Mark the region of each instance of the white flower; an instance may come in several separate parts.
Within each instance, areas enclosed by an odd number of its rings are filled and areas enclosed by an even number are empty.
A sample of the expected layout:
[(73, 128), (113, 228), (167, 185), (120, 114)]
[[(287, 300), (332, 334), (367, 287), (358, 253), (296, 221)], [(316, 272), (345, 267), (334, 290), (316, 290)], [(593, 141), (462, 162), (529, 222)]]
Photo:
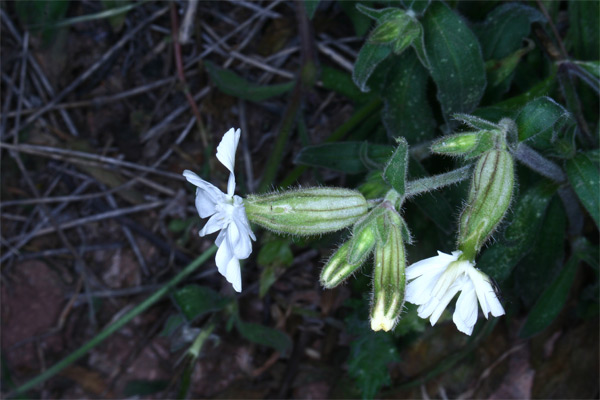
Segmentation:
[(234, 173), (235, 154), (239, 141), (241, 130), (232, 128), (226, 132), (217, 148), (217, 158), (230, 172), (226, 194), (210, 183), (205, 181), (191, 171), (186, 170), (182, 173), (189, 182), (197, 186), (195, 204), (201, 218), (211, 217), (198, 235), (203, 236), (221, 230), (215, 242), (218, 247), (215, 260), (219, 271), (232, 285), (237, 292), (241, 292), (241, 276), (239, 260), (248, 258), (252, 251), (251, 239), (257, 240), (251, 229), (246, 214), (242, 198), (234, 194), (236, 185)]
[(457, 293), (461, 291), (456, 304), (453, 320), (459, 331), (471, 336), (478, 316), (478, 300), (486, 320), (490, 313), (494, 316), (502, 316), (505, 312), (497, 296), (488, 276), (475, 268), (475, 263), (468, 261), (457, 261), (462, 252), (457, 251), (449, 255), (438, 251), (438, 256), (433, 257), (417, 262), (406, 269), (406, 279), (411, 281), (407, 284), (406, 295), (406, 301), (418, 305), (418, 315), (422, 318), (429, 318), (432, 326), (436, 323), (444, 310)]

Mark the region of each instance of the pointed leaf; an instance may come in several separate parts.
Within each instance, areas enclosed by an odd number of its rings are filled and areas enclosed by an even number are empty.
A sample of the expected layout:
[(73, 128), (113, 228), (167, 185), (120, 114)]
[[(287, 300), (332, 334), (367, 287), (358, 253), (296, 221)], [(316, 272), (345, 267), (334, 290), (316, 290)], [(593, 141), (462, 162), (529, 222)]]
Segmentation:
[(408, 145), (406, 141), (403, 137), (397, 138), (397, 147), (393, 154), (390, 158), (384, 170), (383, 176), (386, 181), (400, 196), (404, 196), (406, 185), (406, 179), (408, 159)]
[(421, 64), (412, 50), (407, 50), (402, 55), (394, 57), (394, 66), (388, 75), (386, 89), (382, 94), (384, 98), (384, 107), (382, 117), (388, 136), (393, 137), (403, 136), (410, 144), (416, 144), (432, 138), (437, 125), (427, 98), (427, 83), (429, 75), (427, 71)]
[(249, 82), (232, 71), (218, 67), (209, 61), (205, 61), (206, 70), (209, 74), (211, 81), (223, 92), (229, 95), (242, 99), (255, 102), (260, 102), (278, 96), (291, 90), (294, 86), (296, 82), (291, 82), (266, 86), (256, 84)]
[(173, 297), (176, 303), (182, 311), (186, 318), (191, 321), (203, 314), (220, 310), (224, 308), (229, 303), (229, 299), (221, 297), (221, 295), (208, 287), (196, 285), (188, 285), (174, 292)]
[(480, 48), (477, 39), (473, 33), (458, 15), (457, 15), (442, 2), (434, 2), (428, 9), (422, 21), (424, 32), (425, 46), (429, 63), (431, 68), (430, 73), (437, 86), (438, 92), (438, 99), (441, 104), (444, 115), (447, 120), (451, 114), (463, 112), (467, 113), (471, 111), (478, 105), (486, 86), (485, 70)]
[(572, 187), (583, 205), (599, 228), (600, 224), (600, 173), (597, 164), (594, 163), (587, 153), (582, 153), (567, 162), (566, 167), (567, 174)]
[(546, 329), (559, 314), (566, 302), (575, 278), (575, 274), (580, 260), (574, 255), (563, 268), (560, 274), (544, 292), (534, 306), (529, 315), (519, 334), (520, 338), (528, 338)]
[(393, 146), (375, 144), (371, 144), (366, 142), (344, 142), (342, 143), (328, 143), (317, 145), (309, 146), (302, 149), (295, 159), (295, 163), (317, 167), (327, 168), (351, 174), (366, 172), (368, 169), (382, 166), (388, 159), (393, 150)]
[(371, 90), (367, 85), (367, 81), (378, 65), (390, 55), (392, 51), (391, 46), (374, 44), (368, 42), (364, 44), (359, 53), (353, 69), (353, 80), (362, 92), (367, 92)]

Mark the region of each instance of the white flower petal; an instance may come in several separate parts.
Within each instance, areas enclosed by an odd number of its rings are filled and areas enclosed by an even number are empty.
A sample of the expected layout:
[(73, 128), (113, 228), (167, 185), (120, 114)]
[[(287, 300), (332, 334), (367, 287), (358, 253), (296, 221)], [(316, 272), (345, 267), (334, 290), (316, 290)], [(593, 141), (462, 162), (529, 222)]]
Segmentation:
[(234, 258), (232, 249), (228, 246), (227, 241), (224, 241), (219, 247), (217, 251), (215, 259), (218, 270), (221, 275), (226, 276), (227, 272), (227, 267), (232, 258)]
[(199, 233), (199, 236), (203, 236), (214, 233), (215, 232), (224, 228), (222, 217), (218, 214), (213, 214), (209, 219), (205, 225)]
[(415, 279), (407, 284), (405, 295), (405, 300), (418, 305), (427, 303), (432, 296), (432, 292), (443, 271), (436, 271), (436, 273), (426, 274)]
[(472, 282), (468, 278), (466, 283), (463, 287), (462, 291), (457, 301), (455, 311), (453, 315), (453, 320), (456, 325), (458, 330), (470, 336), (477, 321), (478, 314), (477, 297), (476, 298), (475, 288)]
[(430, 321), (432, 326), (438, 321), (443, 312), (447, 307), (450, 302), (454, 297), (458, 291), (462, 289), (462, 284), (458, 283), (454, 283), (456, 284), (451, 285), (448, 289), (440, 299), (435, 309), (432, 313), (430, 317)]
[(438, 256), (432, 257), (425, 259), (413, 264), (406, 269), (406, 279), (408, 280), (413, 279), (419, 276), (441, 270), (447, 267), (451, 262), (456, 260), (458, 258), (438, 251)]
[(239, 142), (241, 131), (238, 129), (231, 128), (224, 135), (221, 141), (217, 147), (217, 158), (230, 172), (232, 174), (234, 173), (235, 157), (236, 150)]
[(231, 283), (235, 291), (240, 292), (242, 288), (241, 279), (241, 271), (240, 264), (238, 259), (234, 257), (229, 262), (227, 265), (225, 277), (227, 281)]

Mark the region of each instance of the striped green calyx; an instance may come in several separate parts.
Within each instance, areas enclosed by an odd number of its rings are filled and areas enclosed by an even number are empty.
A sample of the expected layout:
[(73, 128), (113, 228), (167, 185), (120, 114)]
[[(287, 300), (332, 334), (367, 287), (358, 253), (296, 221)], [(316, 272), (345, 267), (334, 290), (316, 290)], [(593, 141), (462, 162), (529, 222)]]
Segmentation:
[(261, 195), (250, 195), (244, 202), (246, 213), (249, 221), (276, 232), (298, 235), (310, 235), (321, 234), (336, 231), (352, 225), (368, 213), (367, 201), (361, 193), (354, 190), (339, 188), (318, 187), (314, 188), (300, 189)]
[(476, 165), (474, 170), (467, 204), (460, 217), (459, 228), (458, 248), (463, 252), (462, 259), (474, 260), (475, 256), (494, 231), (504, 216), (511, 202), (514, 185), (514, 164), (513, 159), (509, 152), (503, 149), (493, 149), (481, 156)]
[(395, 210), (389, 208), (383, 216), (383, 228), (386, 240), (378, 240), (375, 249), (375, 259), (373, 283), (373, 293), (371, 313), (371, 328), (375, 331), (383, 330), (388, 331), (392, 330), (399, 319), (404, 302), (406, 282), (405, 277), (405, 257), (402, 233), (402, 220)]
[(330, 258), (323, 269), (320, 278), (321, 284), (326, 288), (332, 288), (340, 284), (358, 269), (372, 252), (375, 245), (377, 236), (375, 230), (376, 217), (372, 216), (372, 212), (354, 226), (353, 232), (353, 236), (338, 249)]

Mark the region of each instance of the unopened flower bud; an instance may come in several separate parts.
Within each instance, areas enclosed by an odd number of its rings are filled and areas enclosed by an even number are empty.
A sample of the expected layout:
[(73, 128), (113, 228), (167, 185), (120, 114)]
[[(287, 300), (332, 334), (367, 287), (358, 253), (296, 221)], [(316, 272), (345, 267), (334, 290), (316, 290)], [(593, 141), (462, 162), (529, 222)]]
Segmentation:
[(404, 247), (400, 225), (398, 223), (401, 219), (394, 210), (386, 214), (385, 225), (387, 232), (387, 239), (384, 244), (378, 240), (375, 250), (375, 260), (373, 284), (373, 300), (371, 312), (371, 329), (375, 331), (381, 330), (388, 331), (392, 330), (399, 319), (404, 301), (405, 291), (405, 260)]
[(379, 19), (379, 23), (369, 37), (369, 42), (376, 44), (390, 44), (395, 54), (399, 54), (409, 46), (421, 33), (421, 24), (411, 15), (403, 10), (395, 9), (390, 11), (384, 16)]
[(336, 231), (352, 225), (367, 213), (368, 207), (366, 200), (360, 192), (351, 189), (319, 187), (315, 188), (300, 189), (262, 195), (251, 195), (244, 202), (248, 219), (252, 222), (276, 232), (300, 235), (310, 235), (321, 234)]
[(459, 232), (459, 249), (468, 260), (474, 260), (477, 253), (499, 224), (508, 208), (512, 197), (514, 184), (514, 168), (512, 156), (505, 150), (490, 150), (479, 159), (475, 167), (469, 195), (468, 202), (460, 217)]
[(463, 156), (469, 158), (476, 157), (494, 148), (496, 137), (500, 132), (485, 130), (481, 130), (483, 131), (462, 133), (443, 137), (433, 143), (430, 151), (441, 154)]
[(320, 281), (323, 286), (328, 289), (336, 287), (351, 275), (361, 266), (361, 262), (354, 263), (352, 264), (348, 263), (348, 255), (351, 245), (350, 241), (348, 241), (341, 246), (340, 246), (327, 262), (321, 273)]

